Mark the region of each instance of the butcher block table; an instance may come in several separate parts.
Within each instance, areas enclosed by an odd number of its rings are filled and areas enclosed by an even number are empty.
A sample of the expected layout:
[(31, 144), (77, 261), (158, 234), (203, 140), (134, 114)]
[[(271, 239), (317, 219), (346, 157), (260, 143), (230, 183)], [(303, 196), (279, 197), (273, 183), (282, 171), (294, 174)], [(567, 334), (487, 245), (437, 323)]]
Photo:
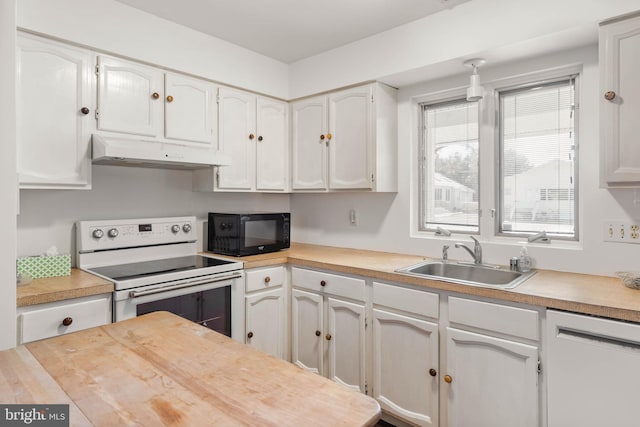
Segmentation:
[(373, 426), (379, 418), (380, 408), (375, 400), (316, 375), (167, 312), (156, 312), (125, 321), (31, 343), (0, 353), (0, 404), (70, 404), (70, 425), (75, 426), (358, 426)]

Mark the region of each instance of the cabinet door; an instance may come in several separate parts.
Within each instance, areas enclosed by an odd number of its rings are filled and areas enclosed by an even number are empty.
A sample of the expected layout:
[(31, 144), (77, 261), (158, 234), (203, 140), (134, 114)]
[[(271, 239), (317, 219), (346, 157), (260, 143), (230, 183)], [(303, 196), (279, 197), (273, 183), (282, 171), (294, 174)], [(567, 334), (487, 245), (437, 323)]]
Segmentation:
[[(438, 426), (438, 324), (381, 310), (373, 309), (373, 361), (374, 365), (373, 392), (382, 409), (400, 418), (420, 426)], [(398, 351), (398, 349), (410, 349), (410, 351)]]
[(326, 114), (327, 110), (326, 97), (320, 96), (292, 103), (292, 190), (325, 190), (327, 186), (327, 140), (326, 136), (327, 122)]
[(94, 108), (95, 102), (92, 69), (92, 56), (89, 52), (47, 41), (26, 37), (19, 37), (17, 51), (17, 150), (20, 188), (90, 188), (90, 145), (91, 131), (94, 127)]
[(334, 93), (329, 96), (329, 130), (331, 137), (329, 144), (329, 189), (372, 189), (372, 183), (372, 121), (371, 117), (372, 93), (372, 86), (366, 86)]
[(283, 343), (284, 334), (283, 321), (284, 319), (283, 288), (277, 288), (271, 290), (260, 292), (246, 296), (246, 343), (257, 349), (270, 354), (279, 358), (284, 358)]
[(165, 134), (166, 138), (209, 144), (214, 144), (214, 123), (217, 123), (217, 105), (214, 101), (216, 86), (209, 82), (202, 80), (169, 73), (165, 75)]
[(256, 97), (252, 94), (227, 88), (220, 88), (218, 100), (219, 128), (219, 150), (231, 156), (232, 165), (218, 168), (218, 189), (250, 190), (255, 189), (255, 150), (256, 138), (255, 134), (256, 112)]
[(163, 74), (160, 70), (114, 58), (99, 55), (98, 60), (99, 71), (98, 86), (98, 129), (105, 131), (111, 131), (150, 137), (161, 137), (163, 133)]
[(274, 190), (283, 191), (287, 189), (289, 158), (288, 151), (288, 122), (287, 117), (288, 105), (283, 102), (258, 97), (257, 104), (256, 182), (256, 190)]
[[(601, 154), (604, 158), (604, 181), (612, 185), (629, 185), (640, 186), (640, 145), (637, 138), (640, 133), (640, 123), (638, 119), (640, 112), (640, 56), (640, 17), (633, 18), (601, 26), (600, 37), (601, 82), (602, 89), (601, 100)], [(611, 91), (616, 96), (609, 100), (604, 97)]]
[(451, 377), (451, 383), (442, 382), (442, 398), (446, 400), (448, 425), (462, 427), (482, 426), (503, 427), (519, 426), (524, 427), (537, 427), (539, 410), (538, 391), (538, 347), (451, 328), (447, 328), (446, 361), (446, 370), (441, 371), (441, 379), (445, 374)]
[(301, 367), (317, 374), (323, 375), (323, 368), (322, 364), (323, 358), (323, 313), (322, 307), (323, 299), (321, 295), (293, 289), (292, 294), (292, 362)]
[(365, 314), (364, 305), (352, 303), (329, 297), (327, 301), (327, 331), (324, 338), (328, 346), (327, 350), (328, 378), (356, 391), (365, 393)]

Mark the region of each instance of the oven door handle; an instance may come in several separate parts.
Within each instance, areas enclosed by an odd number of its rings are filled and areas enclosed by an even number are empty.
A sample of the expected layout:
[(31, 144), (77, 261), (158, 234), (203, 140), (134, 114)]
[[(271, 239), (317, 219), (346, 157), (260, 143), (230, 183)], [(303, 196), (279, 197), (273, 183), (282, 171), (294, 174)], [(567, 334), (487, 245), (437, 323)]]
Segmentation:
[(191, 287), (203, 284), (211, 283), (234, 279), (242, 277), (242, 274), (234, 273), (236, 274), (215, 277), (211, 277), (170, 285), (165, 286), (158, 288), (146, 290), (134, 291), (129, 291), (129, 296), (133, 298), (162, 293), (184, 288)]

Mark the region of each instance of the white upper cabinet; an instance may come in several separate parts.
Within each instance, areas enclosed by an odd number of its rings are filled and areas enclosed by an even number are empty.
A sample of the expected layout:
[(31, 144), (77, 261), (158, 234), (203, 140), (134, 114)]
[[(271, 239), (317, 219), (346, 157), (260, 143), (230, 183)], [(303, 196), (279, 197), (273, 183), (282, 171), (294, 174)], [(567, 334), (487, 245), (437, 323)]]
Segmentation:
[(397, 120), (396, 93), (395, 89), (377, 83), (339, 91), (326, 95), (297, 101), (292, 104), (292, 190), (299, 191), (363, 190), (372, 191), (397, 191), (397, 132), (396, 128)]
[(97, 124), (99, 130), (123, 133), (155, 138), (163, 136), (163, 121), (164, 75), (161, 70), (114, 58), (103, 56), (98, 56), (98, 107)]
[(95, 89), (92, 72), (93, 56), (89, 51), (26, 35), (19, 35), (17, 46), (17, 165), (20, 188), (79, 189), (91, 188), (91, 170), (90, 147), (91, 133), (94, 127)]
[(372, 86), (367, 86), (334, 93), (329, 95), (329, 127), (330, 131), (329, 150), (329, 189), (369, 189), (373, 188), (372, 153), (373, 148), (371, 107), (373, 103), (373, 90)]
[(640, 132), (640, 78), (640, 15), (628, 19), (614, 20), (601, 24), (600, 30), (601, 110), (601, 185), (611, 187), (640, 187), (640, 145), (637, 140)]
[(218, 185), (219, 189), (250, 190), (254, 188), (255, 176), (255, 136), (256, 98), (253, 94), (228, 88), (220, 88), (218, 100), (219, 116), (219, 150), (232, 157), (232, 166), (225, 166), (218, 171)]
[(328, 188), (327, 173), (327, 141), (326, 137), (327, 129), (327, 96), (321, 96), (294, 102), (292, 106), (292, 190), (324, 190)]
[(256, 189), (267, 191), (272, 190), (283, 191), (288, 188), (289, 155), (288, 148), (289, 144), (288, 137), (288, 104), (283, 102), (261, 97), (257, 97), (257, 132), (256, 155)]
[(182, 140), (203, 143), (211, 143), (215, 137), (217, 123), (214, 108), (216, 86), (209, 82), (172, 73), (167, 73), (165, 77), (165, 134), (168, 139)]
[(173, 73), (166, 73), (162, 70), (132, 62), (106, 56), (98, 56), (98, 103), (97, 126), (99, 131), (112, 132), (137, 136), (149, 140), (162, 140), (213, 145), (215, 141), (216, 120), (215, 85), (207, 81)]
[(289, 175), (288, 104), (285, 102), (263, 97), (244, 91), (221, 87), (218, 94), (218, 150), (231, 157), (231, 165), (210, 169), (205, 169), (194, 172), (194, 191), (223, 191), (246, 192), (250, 191), (283, 192), (288, 190)]

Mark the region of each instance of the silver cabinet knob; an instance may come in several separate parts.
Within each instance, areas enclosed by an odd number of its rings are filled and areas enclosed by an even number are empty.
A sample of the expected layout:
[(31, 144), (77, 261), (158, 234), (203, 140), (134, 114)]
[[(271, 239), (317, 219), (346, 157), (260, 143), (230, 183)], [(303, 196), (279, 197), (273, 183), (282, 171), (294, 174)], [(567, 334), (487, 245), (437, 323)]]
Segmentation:
[(178, 225), (174, 225), (171, 227), (171, 231), (175, 234), (179, 232), (180, 230), (180, 226)]
[(108, 231), (108, 235), (110, 238), (114, 238), (118, 236), (119, 233), (117, 229), (113, 228)]
[(103, 238), (104, 234), (103, 230), (99, 229), (95, 229), (92, 234), (93, 237), (97, 239)]
[(182, 230), (186, 233), (189, 233), (191, 231), (192, 227), (191, 225), (187, 223), (182, 226)]

